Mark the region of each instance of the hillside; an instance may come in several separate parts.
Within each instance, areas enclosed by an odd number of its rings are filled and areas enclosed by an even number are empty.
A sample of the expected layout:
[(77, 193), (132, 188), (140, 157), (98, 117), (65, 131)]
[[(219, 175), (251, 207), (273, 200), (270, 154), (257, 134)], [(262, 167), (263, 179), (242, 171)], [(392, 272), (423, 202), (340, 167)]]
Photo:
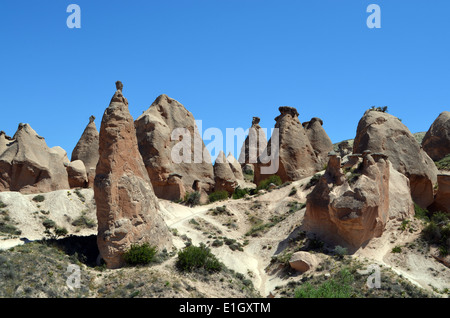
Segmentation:
[[(410, 219), (405, 230), (399, 230), (406, 222), (391, 220), (382, 236), (371, 241), (353, 255), (336, 256), (334, 246), (329, 246), (306, 235), (302, 230), (306, 196), (311, 189), (305, 189), (310, 177), (268, 191), (236, 200), (232, 199), (191, 207), (165, 200), (160, 200), (163, 216), (172, 233), (175, 250), (164, 252), (158, 262), (147, 266), (125, 267), (118, 270), (110, 270), (98, 263), (95, 237), (97, 228), (89, 222), (95, 222), (95, 208), (92, 189), (77, 191), (59, 191), (43, 194), (44, 200), (37, 202), (32, 200), (37, 196), (6, 192), (0, 193), (0, 199), (3, 203), (2, 213), (16, 230), (16, 234), (2, 234), (0, 246), (3, 250), (0, 254), (0, 283), (1, 297), (223, 297), (295, 297), (295, 291), (311, 283), (314, 287), (339, 278), (342, 269), (348, 269), (354, 279), (350, 285), (353, 297), (447, 297), (450, 284), (449, 268), (431, 256), (432, 247), (419, 237), (424, 223), (416, 218)], [(175, 265), (178, 251), (182, 250), (187, 241), (194, 245), (206, 244), (227, 269), (212, 274), (205, 272), (186, 273), (179, 271)], [(318, 265), (302, 274), (290, 268), (289, 261), (292, 253), (300, 250), (307, 251), (315, 256), (319, 261)], [(367, 274), (358, 274), (370, 264), (378, 264), (381, 268), (381, 289), (371, 289), (366, 286)], [(80, 264), (82, 273), (81, 288), (72, 291), (65, 285), (68, 264)], [(41, 240), (47, 237), (43, 223), (45, 219), (54, 220), (58, 227), (65, 227), (68, 231), (66, 238)], [(393, 247), (401, 247), (401, 253), (392, 253)]]

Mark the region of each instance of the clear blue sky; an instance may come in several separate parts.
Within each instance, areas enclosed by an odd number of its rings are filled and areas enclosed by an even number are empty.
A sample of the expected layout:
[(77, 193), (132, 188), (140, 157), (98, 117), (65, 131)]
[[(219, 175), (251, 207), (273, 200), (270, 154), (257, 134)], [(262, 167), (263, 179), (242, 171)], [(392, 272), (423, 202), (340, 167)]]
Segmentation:
[[(115, 90), (114, 81), (121, 80), (124, 84), (124, 95), (129, 99), (131, 115), (136, 118), (148, 108), (157, 96), (164, 93), (184, 104), (203, 124), (203, 128), (248, 128), (253, 116), (260, 116), (262, 127), (273, 128), (279, 105), (297, 107), (302, 122), (314, 117), (322, 118), (326, 130), (333, 142), (354, 138), (358, 121), (367, 107), (388, 105), (390, 113), (402, 119), (412, 132), (426, 131), (441, 111), (450, 110), (450, 0), (421, 1), (413, 0), (350, 0), (346, 1), (326, 0), (136, 0), (132, 1), (66, 0), (2, 0), (0, 7), (0, 80), (1, 104), (0, 129), (12, 136), (20, 122), (28, 123), (52, 146), (62, 146), (70, 155), (90, 117), (94, 114), (99, 129), (102, 115)], [(73, 2), (81, 7), (81, 29), (68, 29), (66, 7)], [(381, 7), (381, 29), (368, 29), (366, 7), (373, 2)]]

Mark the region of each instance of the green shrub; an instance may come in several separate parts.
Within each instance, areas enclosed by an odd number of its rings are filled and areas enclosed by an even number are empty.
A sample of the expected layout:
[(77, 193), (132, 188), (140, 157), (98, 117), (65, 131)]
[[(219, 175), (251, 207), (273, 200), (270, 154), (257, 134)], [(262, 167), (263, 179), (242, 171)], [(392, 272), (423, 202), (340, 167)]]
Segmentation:
[(192, 207), (200, 204), (200, 193), (196, 191), (191, 193), (186, 193), (184, 199), (185, 204)]
[(270, 184), (272, 183), (278, 186), (282, 185), (282, 181), (280, 177), (276, 175), (273, 175), (269, 177), (260, 182), (257, 188), (257, 190), (261, 190), (265, 189), (266, 190), (268, 189)]
[(296, 194), (297, 193), (297, 189), (294, 187), (293, 187), (290, 192), (289, 195), (290, 196), (292, 196)]
[(56, 226), (56, 225), (55, 221), (54, 221), (50, 219), (45, 219), (42, 223), (42, 224), (46, 229), (55, 228)]
[(251, 189), (246, 189), (248, 188), (243, 189), (239, 187), (237, 187), (234, 192), (232, 196), (233, 199), (240, 199), (244, 197), (245, 195), (250, 194)]
[(68, 234), (68, 230), (64, 227), (56, 227), (54, 231), (54, 234), (56, 238), (66, 236)]
[(344, 256), (348, 254), (348, 252), (347, 248), (343, 247), (339, 245), (337, 245), (336, 247), (335, 245), (334, 251), (335, 255), (339, 258), (343, 258)]
[(1, 221), (0, 222), (0, 233), (16, 235), (20, 235), (22, 232), (13, 225), (11, 224), (7, 224)]
[(38, 195), (34, 196), (32, 200), (36, 202), (43, 202), (45, 199), (46, 198), (42, 195)]
[(147, 242), (140, 245), (136, 244), (131, 245), (131, 246), (123, 255), (125, 262), (130, 265), (146, 265), (156, 260), (156, 256), (157, 250), (155, 246), (150, 246)]
[(178, 258), (176, 262), (177, 268), (182, 271), (192, 271), (198, 269), (203, 269), (210, 272), (214, 272), (222, 270), (222, 265), (216, 257), (210, 251), (202, 242), (200, 246), (196, 246), (192, 245), (186, 247), (181, 251), (178, 252)]
[(217, 191), (212, 193), (208, 195), (209, 201), (210, 203), (214, 202), (228, 199), (228, 192), (224, 190), (220, 191)]
[(401, 253), (402, 251), (401, 247), (400, 246), (396, 246), (392, 249), (392, 253)]
[(6, 208), (7, 206), (5, 203), (0, 200), (0, 209)]

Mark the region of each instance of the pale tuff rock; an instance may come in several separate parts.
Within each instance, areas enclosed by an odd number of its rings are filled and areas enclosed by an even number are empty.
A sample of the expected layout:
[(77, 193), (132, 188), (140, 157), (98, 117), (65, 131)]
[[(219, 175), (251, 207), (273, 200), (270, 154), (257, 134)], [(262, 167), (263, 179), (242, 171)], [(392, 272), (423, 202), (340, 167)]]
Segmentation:
[(47, 145), (44, 138), (40, 136), (27, 124), (20, 124), (13, 138), (9, 138), (2, 134), (0, 138), (0, 191), (19, 191), (23, 193), (35, 193), (48, 192), (63, 189), (69, 189), (68, 178), (61, 154), (57, 151), (50, 149)]
[(320, 259), (316, 256), (315, 255), (305, 251), (298, 251), (294, 253), (293, 253), (289, 261), (289, 264), (291, 268), (299, 272), (305, 272), (309, 270), (315, 269), (320, 263)]
[(50, 151), (55, 153), (59, 156), (63, 163), (65, 165), (71, 162), (70, 161), (68, 158), (67, 153), (63, 148), (59, 146), (55, 146), (50, 149)]
[(358, 125), (353, 151), (355, 153), (361, 153), (366, 150), (385, 153), (396, 170), (402, 173), (409, 178), (412, 196), (414, 201), (424, 209), (433, 202), (433, 186), (437, 181), (437, 169), (434, 163), (431, 159), (421, 148), (407, 127), (397, 118), (389, 114), (377, 111), (373, 111), (367, 110)]
[(214, 166), (215, 184), (215, 191), (220, 191), (224, 190), (231, 194), (232, 194), (238, 185), (236, 178), (227, 160), (223, 151), (221, 151), (216, 159)]
[(450, 154), (450, 111), (443, 111), (437, 118), (433, 123), (425, 135), (422, 141), (422, 146), (424, 150), (434, 161), (438, 161), (443, 158), (448, 154)]
[[(271, 175), (275, 174), (279, 176), (283, 182), (298, 180), (312, 175), (316, 172), (322, 169), (320, 162), (316, 155), (314, 150), (303, 127), (298, 118), (298, 113), (295, 108), (287, 106), (281, 106), (279, 110), (281, 114), (275, 118), (276, 123), (274, 132), (262, 156), (260, 156), (258, 162), (255, 166), (255, 183), (257, 184)], [(271, 166), (276, 167), (273, 169), (267, 168)]]
[[(214, 188), (214, 173), (210, 155), (204, 144), (193, 116), (182, 104), (166, 95), (160, 95), (152, 104), (135, 122), (139, 149), (156, 195), (160, 198), (172, 200), (183, 198), (178, 196), (179, 193), (198, 191), (202, 193), (210, 193)], [(176, 187), (176, 192), (172, 191), (172, 182), (169, 175), (176, 173), (181, 179), (176, 181), (179, 186), (183, 185), (184, 189)], [(194, 189), (194, 182), (197, 188)]]
[(323, 122), (320, 118), (314, 117), (308, 122), (302, 124), (305, 130), (306, 134), (317, 157), (322, 165), (326, 164), (328, 160), (327, 156), (329, 152), (333, 150), (333, 145), (331, 140), (325, 131), (323, 127)]
[(229, 153), (226, 159), (229, 164), (232, 171), (235, 177), (238, 182), (243, 181), (244, 181), (244, 178), (241, 165), (239, 163), (231, 153)]
[(99, 156), (99, 134), (95, 122), (94, 123), (95, 118), (94, 116), (90, 116), (88, 125), (87, 125), (74, 149), (73, 148), (72, 154), (71, 161), (80, 160), (84, 163), (86, 171), (88, 175), (89, 182), (89, 186), (92, 187), (95, 176), (95, 171)]
[(68, 175), (69, 186), (72, 188), (83, 188), (87, 187), (88, 183), (88, 179), (85, 166), (83, 162), (80, 160), (76, 160), (66, 164), (66, 168)]
[[(327, 170), (307, 198), (307, 204), (304, 222), (305, 229), (317, 234), (325, 239), (334, 243), (348, 246), (352, 248), (357, 248), (372, 238), (381, 236), (390, 217), (402, 218), (413, 214), (412, 202), (406, 178), (399, 177), (396, 173), (391, 177), (392, 167), (386, 155), (366, 152), (362, 155), (362, 161), (357, 161), (356, 165), (345, 170), (340, 169), (340, 157), (331, 152)], [(399, 186), (394, 189), (390, 190), (390, 184)]]
[(97, 241), (100, 253), (109, 268), (116, 268), (124, 265), (123, 254), (132, 244), (140, 244), (145, 242), (163, 249), (171, 246), (171, 237), (169, 231), (160, 214), (158, 201), (155, 195), (138, 148), (134, 122), (128, 110), (128, 102), (121, 92), (122, 84), (118, 83), (118, 88), (103, 116), (99, 137), (99, 160), (97, 165), (94, 186), (94, 196), (97, 207), (98, 231)]
[(260, 119), (259, 117), (253, 117), (251, 126), (249, 129), (248, 135), (243, 143), (238, 161), (243, 166), (247, 164), (253, 164), (257, 163), (259, 157), (267, 146), (267, 138), (263, 128), (259, 125)]

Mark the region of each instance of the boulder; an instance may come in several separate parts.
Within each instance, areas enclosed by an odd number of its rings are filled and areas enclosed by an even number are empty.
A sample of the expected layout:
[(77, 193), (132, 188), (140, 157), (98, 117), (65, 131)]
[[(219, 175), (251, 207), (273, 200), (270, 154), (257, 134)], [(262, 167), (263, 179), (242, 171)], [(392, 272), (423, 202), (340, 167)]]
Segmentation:
[(116, 82), (117, 90), (112, 98), (109, 106), (103, 114), (99, 136), (99, 160), (97, 165), (94, 186), (94, 197), (97, 208), (98, 229), (97, 242), (101, 257), (104, 259), (108, 268), (117, 268), (123, 266), (125, 262), (122, 255), (134, 244), (140, 244), (147, 243), (160, 249), (171, 247), (171, 235), (160, 213), (158, 200), (155, 195), (141, 156), (138, 147), (135, 128), (133, 119), (128, 110), (128, 102), (122, 93), (122, 83)]
[(270, 176), (275, 174), (279, 176), (283, 182), (299, 180), (312, 175), (323, 168), (320, 163), (301, 123), (298, 118), (298, 112), (294, 107), (283, 106), (278, 109), (281, 113), (276, 119), (275, 129), (264, 153), (258, 158), (258, 162), (255, 166), (255, 183), (258, 184), (263, 180)]
[(221, 191), (225, 190), (230, 194), (232, 194), (238, 185), (236, 178), (227, 160), (223, 151), (220, 151), (218, 157), (217, 157), (214, 165), (215, 187), (214, 191)]
[(70, 161), (68, 158), (67, 153), (63, 148), (59, 146), (54, 146), (56, 147), (52, 147), (50, 150), (58, 155), (63, 163), (65, 165), (70, 163)]
[(27, 124), (19, 124), (18, 130), (12, 138), (6, 138), (3, 134), (0, 139), (4, 139), (0, 147), (3, 149), (0, 155), (0, 191), (19, 191), (26, 194), (47, 192), (64, 189), (69, 189), (68, 176), (62, 158), (59, 153), (49, 148), (46, 143), (44, 138), (40, 136)]
[(66, 164), (66, 168), (68, 175), (69, 186), (72, 188), (83, 188), (87, 187), (88, 183), (88, 179), (86, 169), (84, 163), (80, 160), (76, 160)]
[(437, 161), (441, 160), (443, 158), (448, 154), (450, 154), (450, 111), (443, 111), (432, 124), (422, 140), (422, 147), (432, 160)]
[(434, 163), (429, 156), (425, 153), (407, 127), (396, 117), (383, 112), (367, 110), (359, 122), (357, 129), (357, 133), (354, 142), (353, 153), (361, 153), (366, 150), (370, 150), (374, 153), (381, 152), (387, 154), (394, 168), (409, 178), (410, 182), (411, 192), (413, 199), (419, 206), (425, 208), (433, 202), (433, 187), (437, 180), (437, 175), (438, 171)]
[(289, 264), (291, 268), (297, 271), (302, 273), (315, 268), (320, 264), (320, 262), (319, 258), (315, 255), (305, 251), (296, 251), (298, 252), (293, 253), (289, 261)]
[(94, 123), (95, 117), (94, 116), (90, 116), (88, 125), (87, 125), (75, 147), (72, 152), (71, 161), (81, 160), (84, 164), (88, 176), (89, 182), (89, 186), (93, 188), (93, 183), (95, 176), (95, 172), (96, 166), (98, 162), (99, 156), (99, 133), (96, 126), (95, 121)]
[(430, 211), (440, 211), (448, 213), (450, 213), (450, 175), (440, 174), (438, 176), (438, 186), (437, 193), (436, 193), (434, 201), (429, 208)]
[(308, 122), (303, 123), (304, 128), (307, 136), (316, 155), (322, 166), (326, 164), (328, 160), (328, 153), (333, 150), (333, 145), (331, 140), (325, 131), (323, 127), (323, 122), (320, 118), (314, 117)]
[(244, 178), (242, 168), (240, 164), (232, 154), (231, 151), (226, 158), (233, 173), (235, 177), (238, 182), (243, 182), (244, 180)]
[(183, 184), (185, 192), (193, 192), (194, 182), (202, 187), (201, 191), (209, 193), (214, 189), (214, 173), (210, 155), (202, 139), (194, 117), (182, 104), (166, 95), (160, 95), (152, 104), (135, 122), (139, 149), (156, 195), (160, 198), (167, 199), (174, 198), (174, 193), (170, 192), (169, 176), (173, 173), (182, 176), (181, 180)]
[[(305, 229), (320, 236), (327, 241), (352, 248), (358, 248), (372, 238), (381, 236), (389, 218), (390, 200), (389, 190), (391, 165), (386, 156), (379, 154), (364, 153), (362, 163), (345, 171), (340, 170), (340, 157), (333, 152), (330, 157), (327, 169), (307, 198), (307, 203), (304, 221)], [(409, 195), (408, 193), (402, 195)]]

